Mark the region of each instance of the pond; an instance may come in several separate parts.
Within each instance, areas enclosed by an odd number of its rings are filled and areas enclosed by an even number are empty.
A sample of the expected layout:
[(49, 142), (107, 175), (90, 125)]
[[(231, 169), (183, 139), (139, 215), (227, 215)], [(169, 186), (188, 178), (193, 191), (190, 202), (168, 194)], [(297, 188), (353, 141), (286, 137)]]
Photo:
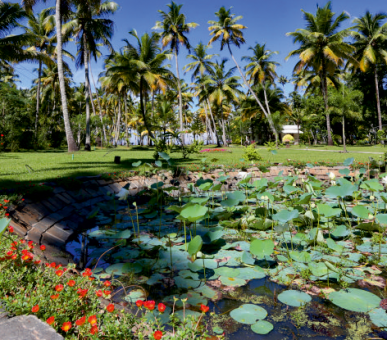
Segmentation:
[[(87, 218), (95, 222), (95, 227), (83, 232), (67, 245), (67, 250), (79, 261), (92, 268), (95, 275), (101, 279), (118, 280), (126, 287), (124, 295), (122, 288), (114, 299), (133, 303), (140, 299), (152, 299), (166, 304), (170, 314), (174, 296), (186, 300), (186, 314), (200, 315), (200, 304), (208, 305), (215, 314), (207, 317), (205, 321), (210, 334), (225, 334), (227, 339), (348, 339), (387, 338), (387, 313), (385, 269), (387, 262), (387, 248), (385, 231), (387, 224), (387, 195), (380, 178), (369, 179), (364, 168), (357, 177), (349, 177), (349, 169), (343, 169), (343, 176), (325, 183), (311, 176), (281, 174), (272, 181), (262, 179), (253, 181), (249, 175), (238, 182), (235, 190), (228, 191), (229, 175), (222, 173), (215, 179), (200, 179), (188, 184), (189, 194), (182, 195), (179, 187), (160, 182), (132, 197), (126, 187), (108, 203), (99, 204)], [(181, 319), (183, 303), (179, 299), (177, 314)], [(353, 159), (346, 162), (349, 167)]]

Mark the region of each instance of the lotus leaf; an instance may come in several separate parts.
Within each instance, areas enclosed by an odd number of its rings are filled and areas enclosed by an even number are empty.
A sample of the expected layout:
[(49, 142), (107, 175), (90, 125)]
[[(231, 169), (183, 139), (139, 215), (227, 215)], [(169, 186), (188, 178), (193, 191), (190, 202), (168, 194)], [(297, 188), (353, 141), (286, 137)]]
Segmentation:
[(199, 288), (199, 287), (203, 286), (203, 283), (199, 281), (190, 279), (186, 279), (180, 276), (178, 276), (174, 278), (175, 283), (178, 288), (193, 289)]
[(142, 163), (143, 162), (140, 161), (132, 163), (132, 166), (135, 167), (139, 167)]
[(261, 320), (265, 319), (267, 315), (267, 311), (263, 308), (259, 306), (251, 304), (245, 304), (230, 312), (230, 316), (235, 320), (238, 322), (245, 324), (253, 325), (254, 324), (259, 320)]
[(181, 321), (182, 321), (188, 316), (192, 316), (196, 319), (198, 319), (201, 315), (201, 313), (187, 309), (185, 311), (185, 314), (183, 310), (176, 311), (174, 315)]
[(261, 279), (265, 277), (266, 275), (263, 269), (258, 266), (253, 267), (255, 268), (240, 268), (238, 278), (246, 280), (259, 279)]
[(341, 197), (351, 196), (357, 189), (357, 187), (349, 182), (347, 183), (342, 184), (344, 185), (336, 186), (332, 186), (326, 189), (325, 194), (326, 196), (334, 198)]
[(311, 257), (309, 253), (304, 251), (305, 252), (291, 251), (289, 254), (292, 259), (297, 262), (307, 263), (311, 262)]
[(219, 279), (223, 285), (228, 286), (236, 287), (240, 287), (246, 285), (247, 283), (247, 281), (243, 279), (237, 278), (239, 277), (231, 278), (233, 277), (220, 276)]
[(353, 156), (352, 158), (350, 158), (346, 159), (343, 163), (344, 166), (349, 166), (353, 164), (354, 160)]
[(254, 333), (264, 335), (269, 333), (273, 330), (274, 326), (269, 322), (264, 320), (261, 320), (251, 326), (251, 328)]
[(166, 153), (164, 152), (160, 152), (158, 153), (160, 157), (161, 157), (165, 160), (167, 161), (170, 160), (170, 156)]
[(352, 209), (351, 213), (357, 217), (364, 219), (368, 219), (371, 213), (365, 206), (359, 205), (357, 205)]
[(191, 257), (195, 257), (200, 250), (201, 250), (203, 243), (203, 241), (200, 235), (198, 235), (195, 237), (189, 242), (188, 247), (188, 252)]
[(244, 251), (242, 255), (242, 259), (241, 257), (243, 263), (251, 265), (255, 263), (255, 261), (251, 255), (250, 252)]
[(385, 310), (381, 308), (377, 308), (372, 310), (368, 313), (372, 322), (378, 327), (383, 328), (387, 328), (387, 314)]
[(329, 299), (336, 305), (344, 309), (356, 312), (361, 312), (366, 313), (379, 306), (381, 299), (377, 296), (367, 291), (355, 288), (348, 288), (335, 292), (329, 293)]
[(331, 236), (335, 237), (336, 238), (342, 238), (348, 236), (350, 233), (347, 229), (345, 225), (339, 225), (331, 232)]
[(238, 276), (240, 273), (240, 271), (241, 270), (228, 267), (222, 267), (215, 269), (215, 273), (220, 276), (224, 276), (229, 278), (233, 278)]
[(270, 256), (273, 253), (274, 249), (274, 244), (272, 240), (255, 240), (251, 243), (250, 248), (250, 252), (254, 255), (261, 259), (262, 259), (266, 256)]
[(273, 220), (278, 221), (281, 223), (285, 223), (291, 221), (291, 220), (296, 218), (299, 216), (299, 212), (296, 210), (288, 211), (290, 210), (281, 210), (280, 212), (272, 216)]
[(333, 217), (339, 215), (342, 211), (341, 209), (337, 208), (335, 209), (330, 206), (326, 204), (317, 204), (317, 206), (319, 214), (324, 216), (327, 218)]
[(143, 270), (142, 266), (138, 263), (117, 263), (119, 264), (114, 264), (106, 268), (105, 271), (109, 274), (114, 275), (118, 275), (120, 276), (126, 274), (130, 272), (139, 273)]
[(290, 305), (288, 306), (298, 307), (302, 306), (311, 301), (311, 297), (307, 294), (303, 292), (294, 290), (287, 290), (278, 295), (278, 300), (285, 304)]
[(350, 169), (346, 168), (345, 169), (341, 169), (340, 168), (339, 173), (345, 176), (348, 176), (350, 173)]
[(195, 222), (202, 218), (207, 214), (208, 208), (202, 206), (198, 204), (194, 204), (186, 207), (182, 210), (180, 214), (182, 217), (190, 222)]
[(217, 300), (221, 298), (221, 293), (213, 289), (206, 285), (204, 285), (199, 288), (195, 289), (195, 291), (201, 294), (209, 299), (213, 300)]
[(167, 324), (169, 321), (171, 311), (171, 307), (167, 306), (164, 312), (162, 313), (161, 313), (156, 309), (151, 313), (145, 313), (145, 320), (147, 320), (149, 322), (154, 322), (155, 317), (156, 318), (161, 321), (159, 322), (163, 325)]
[(313, 262), (309, 264), (309, 268), (312, 274), (317, 277), (327, 275), (328, 271), (328, 269), (326, 265), (324, 263), (320, 262)]
[(135, 303), (138, 300), (146, 300), (146, 294), (144, 290), (142, 289), (133, 289), (127, 296), (126, 294), (125, 300), (131, 303)]

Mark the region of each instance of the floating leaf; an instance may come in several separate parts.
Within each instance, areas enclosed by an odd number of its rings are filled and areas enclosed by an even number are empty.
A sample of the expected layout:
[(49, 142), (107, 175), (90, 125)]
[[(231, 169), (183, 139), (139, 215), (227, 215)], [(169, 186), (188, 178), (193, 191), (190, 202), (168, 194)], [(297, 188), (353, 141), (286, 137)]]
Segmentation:
[(215, 269), (215, 273), (220, 276), (223, 276), (231, 278), (237, 277), (240, 273), (240, 271), (241, 270), (228, 267), (222, 267)]
[(131, 303), (134, 303), (138, 300), (143, 300), (143, 302), (147, 298), (144, 290), (142, 289), (133, 289), (127, 296), (126, 294), (125, 300)]
[(269, 333), (273, 330), (274, 326), (269, 322), (264, 320), (261, 320), (251, 326), (251, 328), (254, 333), (264, 335)]
[(367, 291), (355, 288), (349, 288), (334, 292), (330, 293), (329, 298), (334, 304), (344, 309), (356, 312), (361, 312), (366, 313), (379, 306), (381, 299), (377, 296)]
[(307, 294), (303, 292), (294, 290), (287, 290), (278, 295), (278, 300), (285, 304), (290, 305), (288, 306), (298, 307), (302, 306), (311, 301), (311, 297)]
[(0, 218), (0, 238), (2, 235), (8, 227), (11, 221), (11, 220), (6, 218), (2, 218), (1, 220)]
[(114, 275), (118, 275), (120, 276), (129, 273), (129, 272), (140, 273), (143, 269), (141, 265), (137, 263), (117, 263), (119, 264), (114, 264), (106, 268), (105, 271), (109, 274)]
[(372, 310), (368, 313), (372, 322), (378, 327), (383, 328), (387, 328), (387, 314), (385, 310), (381, 308), (377, 308)]
[(265, 256), (269, 256), (273, 253), (274, 249), (274, 242), (271, 240), (255, 240), (251, 243), (250, 248), (250, 252), (254, 255), (261, 259), (265, 257)]
[(368, 219), (371, 213), (365, 206), (361, 205), (357, 205), (352, 209), (351, 213), (357, 217), (364, 219)]
[(238, 322), (245, 324), (253, 325), (254, 324), (259, 320), (261, 320), (265, 319), (267, 315), (267, 311), (263, 308), (259, 306), (251, 304), (245, 304), (231, 311), (230, 316), (235, 320)]
[(233, 278), (224, 276), (220, 276), (219, 279), (223, 285), (228, 286), (235, 287), (239, 287), (243, 286), (247, 284), (247, 281), (243, 279), (237, 278), (239, 277)]
[(289, 254), (292, 259), (297, 262), (307, 263), (311, 262), (311, 257), (309, 253), (304, 251), (305, 252), (291, 251)]
[(208, 210), (209, 209), (198, 204), (194, 204), (183, 209), (180, 214), (182, 217), (190, 222), (195, 222), (204, 217)]
[(294, 210), (290, 211), (286, 210), (281, 210), (280, 212), (272, 216), (273, 220), (278, 221), (282, 223), (285, 223), (290, 221), (293, 219), (297, 218), (299, 215), (299, 214), (298, 210)]
[(240, 268), (238, 278), (246, 280), (259, 279), (261, 279), (265, 277), (266, 275), (263, 269), (258, 266), (253, 267), (255, 268)]

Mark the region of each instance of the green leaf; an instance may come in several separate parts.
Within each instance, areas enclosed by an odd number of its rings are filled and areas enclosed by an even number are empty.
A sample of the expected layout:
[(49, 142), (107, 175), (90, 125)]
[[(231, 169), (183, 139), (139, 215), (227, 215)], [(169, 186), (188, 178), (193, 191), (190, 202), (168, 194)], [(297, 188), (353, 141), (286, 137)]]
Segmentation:
[(297, 218), (299, 215), (299, 214), (298, 210), (294, 210), (290, 211), (286, 210), (283, 210), (278, 213), (272, 216), (273, 220), (278, 221), (282, 223), (285, 223), (290, 221), (293, 219)]
[(285, 291), (278, 295), (278, 300), (287, 305), (295, 307), (298, 307), (302, 306), (311, 301), (311, 297), (307, 294), (303, 292), (294, 290), (287, 290), (289, 291)]
[(263, 308), (259, 306), (251, 304), (245, 304), (231, 311), (230, 316), (235, 320), (240, 323), (253, 325), (254, 324), (259, 320), (263, 320), (267, 315), (267, 311)]
[(350, 173), (350, 169), (346, 168), (345, 169), (341, 169), (340, 168), (339, 173), (345, 176), (348, 176)]
[(339, 215), (342, 211), (341, 209), (337, 208), (335, 209), (326, 204), (317, 204), (318, 211), (320, 215), (322, 215), (327, 218), (333, 217)]
[(311, 262), (311, 257), (309, 253), (304, 251), (305, 252), (291, 251), (290, 251), (289, 255), (294, 261), (303, 263), (307, 263)]
[(11, 220), (6, 218), (2, 218), (0, 221), (0, 237), (2, 236), (5, 231), (8, 227), (11, 221)]
[(200, 235), (198, 235), (195, 237), (189, 242), (188, 247), (188, 252), (191, 257), (192, 257), (196, 256), (199, 251), (201, 250), (203, 243), (203, 241)]
[(270, 322), (263, 320), (261, 320), (251, 326), (251, 328), (254, 333), (264, 335), (270, 333), (274, 328), (274, 327)]
[(344, 166), (349, 166), (353, 164), (354, 160), (354, 158), (350, 158), (346, 159), (343, 163)]
[(274, 242), (271, 240), (254, 240), (250, 245), (250, 252), (254, 255), (261, 259), (262, 259), (266, 256), (270, 256), (273, 253), (274, 249)]
[(160, 152), (158, 153), (160, 157), (161, 157), (165, 160), (167, 161), (170, 160), (170, 156), (166, 153), (164, 152)]
[(369, 214), (371, 214), (371, 213), (365, 206), (361, 205), (357, 205), (351, 210), (352, 214), (358, 217), (363, 219), (367, 219), (369, 218)]
[(139, 167), (142, 163), (143, 162), (139, 161), (131, 164), (133, 165), (131, 166), (135, 167)]
[(202, 218), (207, 214), (208, 208), (202, 206), (198, 204), (194, 204), (183, 209), (180, 214), (182, 217), (190, 222), (195, 222)]
[(155, 161), (156, 168), (157, 167), (162, 167), (162, 162), (160, 161)]
[(334, 304), (342, 308), (350, 311), (366, 313), (370, 311), (375, 308), (379, 307), (381, 300), (378, 296), (367, 291), (355, 288), (348, 288), (335, 292), (329, 293), (329, 298), (332, 302)]

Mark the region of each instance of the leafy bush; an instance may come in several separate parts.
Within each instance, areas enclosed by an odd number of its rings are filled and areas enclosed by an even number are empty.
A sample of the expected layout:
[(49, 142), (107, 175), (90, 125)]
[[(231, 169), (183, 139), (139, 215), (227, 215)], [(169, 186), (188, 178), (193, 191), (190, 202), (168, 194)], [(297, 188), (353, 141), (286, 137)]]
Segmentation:
[(282, 141), (284, 144), (289, 143), (293, 143), (294, 141), (294, 137), (292, 135), (288, 134), (286, 135), (282, 138)]
[(255, 144), (248, 145), (250, 146), (245, 147), (245, 151), (243, 157), (246, 161), (261, 161), (262, 159), (261, 155), (258, 152), (255, 148)]

